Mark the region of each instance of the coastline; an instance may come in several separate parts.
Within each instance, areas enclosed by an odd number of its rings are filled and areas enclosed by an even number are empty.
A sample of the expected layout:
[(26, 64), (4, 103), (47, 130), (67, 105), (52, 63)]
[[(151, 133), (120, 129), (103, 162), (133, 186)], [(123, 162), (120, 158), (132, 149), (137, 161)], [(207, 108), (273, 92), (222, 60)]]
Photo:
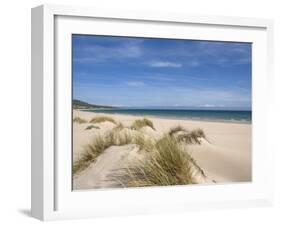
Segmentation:
[[(208, 122), (221, 123), (240, 124), (247, 124), (252, 125), (252, 121), (242, 120), (238, 120), (232, 119), (234, 120), (215, 119), (211, 119), (196, 117), (187, 117), (167, 116), (157, 115), (143, 114), (139, 114), (121, 113), (111, 112), (110, 113), (111, 109), (74, 109), (77, 111), (88, 112), (92, 113), (109, 115), (114, 116), (119, 116), (126, 115), (124, 116), (142, 117), (149, 118), (175, 120), (184, 120), (202, 122)], [(102, 112), (100, 112), (98, 111), (101, 110), (106, 110)], [(104, 112), (107, 111), (109, 112)]]
[[(251, 167), (251, 131), (252, 125), (245, 123), (236, 123), (192, 120), (164, 118), (147, 116), (140, 116), (120, 114), (109, 114), (77, 110), (73, 110), (73, 117), (80, 117), (88, 121), (97, 116), (108, 116), (114, 118), (115, 121), (120, 122), (126, 126), (130, 126), (136, 119), (140, 119), (146, 117), (150, 119), (153, 123), (157, 132), (160, 136), (166, 133), (173, 127), (180, 125), (190, 130), (200, 128), (205, 132), (208, 142), (205, 142), (201, 145), (190, 145), (188, 149), (192, 156), (208, 177), (212, 180), (218, 183), (235, 182), (250, 182), (252, 177)], [(114, 127), (110, 122), (104, 122), (96, 125), (99, 125), (100, 129), (90, 131), (85, 129), (90, 123), (79, 124), (73, 123), (73, 160), (78, 160), (83, 152), (83, 148), (97, 136)], [(80, 179), (74, 179), (74, 185), (75, 189), (105, 188), (109, 185), (89, 181), (88, 179), (93, 176), (93, 171), (89, 170), (80, 177)], [(101, 156), (107, 164), (106, 168), (116, 160), (116, 155), (114, 158), (110, 154)], [(114, 152), (115, 154), (119, 152), (127, 152), (126, 148)], [(108, 159), (112, 159), (109, 164)]]

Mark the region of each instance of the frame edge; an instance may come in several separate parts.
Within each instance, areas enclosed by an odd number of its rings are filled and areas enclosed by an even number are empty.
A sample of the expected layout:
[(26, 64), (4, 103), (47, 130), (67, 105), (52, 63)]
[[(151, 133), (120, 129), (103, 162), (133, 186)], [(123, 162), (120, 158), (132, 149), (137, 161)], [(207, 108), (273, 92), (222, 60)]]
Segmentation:
[[(273, 37), (273, 20), (267, 19), (262, 19), (238, 17), (214, 16), (204, 16), (188, 14), (185, 15), (181, 14), (160, 13), (160, 15), (152, 16), (151, 12), (143, 13), (147, 19), (143, 19), (141, 12), (137, 12), (121, 11), (101, 10), (101, 12), (93, 8), (88, 9), (84, 7), (76, 7), (48, 4), (46, 5), (41, 5), (32, 9), (31, 16), (32, 20), (31, 23), (32, 27), (31, 40), (31, 60), (32, 64), (31, 69), (31, 119), (31, 171), (31, 215), (36, 218), (42, 220), (52, 220), (58, 217), (51, 205), (53, 201), (47, 200), (50, 194), (54, 195), (53, 192), (47, 190), (51, 187), (48, 183), (51, 179), (52, 172), (49, 173), (45, 170), (50, 168), (50, 158), (45, 156), (51, 155), (52, 150), (46, 150), (46, 144), (49, 140), (45, 138), (47, 132), (45, 127), (47, 123), (45, 113), (50, 111), (46, 106), (45, 98), (47, 94), (54, 91), (47, 91), (46, 78), (49, 74), (45, 67), (46, 63), (46, 57), (50, 60), (52, 56), (45, 52), (46, 43), (53, 44), (51, 40), (54, 33), (47, 32), (51, 30), (54, 16), (58, 15), (77, 16), (84, 13), (86, 17), (103, 17), (102, 14), (109, 18), (116, 19), (143, 20), (151, 20), (167, 22), (175, 22), (186, 21), (186, 18), (190, 16), (191, 23), (196, 23), (228, 25), (237, 24), (232, 26), (250, 26), (266, 28), (271, 40)], [(272, 64), (268, 65), (271, 70), (271, 75), (273, 75), (272, 68)], [(272, 205), (273, 200), (266, 199), (262, 201), (269, 201)], [(207, 23), (206, 19), (208, 17), (211, 22)], [(123, 13), (129, 16), (122, 16)], [(52, 18), (52, 21), (45, 20)], [(239, 19), (236, 23), (234, 19)], [(270, 54), (272, 59), (272, 51)], [(218, 20), (223, 19), (222, 22)]]
[(43, 167), (44, 163), (43, 158), (43, 66), (43, 44), (44, 40), (43, 27), (43, 6), (39, 6), (35, 8), (32, 8), (31, 13), (31, 62), (32, 62), (31, 67), (31, 215), (38, 219), (43, 220), (43, 214), (44, 210), (43, 205), (43, 191), (44, 193), (43, 185), (44, 187)]

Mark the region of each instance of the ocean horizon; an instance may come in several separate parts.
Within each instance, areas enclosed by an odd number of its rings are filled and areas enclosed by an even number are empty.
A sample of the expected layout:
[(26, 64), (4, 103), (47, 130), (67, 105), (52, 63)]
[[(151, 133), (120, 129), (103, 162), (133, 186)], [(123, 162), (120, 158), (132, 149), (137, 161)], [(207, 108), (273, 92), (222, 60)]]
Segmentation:
[(113, 108), (111, 109), (84, 109), (83, 111), (102, 113), (111, 114), (120, 114), (137, 116), (150, 117), (168, 118), (177, 119), (185, 119), (203, 121), (229, 122), (236, 123), (252, 123), (252, 111), (248, 110), (201, 110), (195, 109), (197, 110), (187, 109), (158, 109), (136, 108)]

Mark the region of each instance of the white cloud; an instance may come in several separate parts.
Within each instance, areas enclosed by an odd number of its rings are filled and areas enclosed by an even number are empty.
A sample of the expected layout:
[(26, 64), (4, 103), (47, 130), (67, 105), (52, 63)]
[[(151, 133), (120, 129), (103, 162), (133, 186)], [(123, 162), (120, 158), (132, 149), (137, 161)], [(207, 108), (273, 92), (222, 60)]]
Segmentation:
[(147, 64), (151, 67), (172, 67), (177, 68), (182, 67), (182, 64), (180, 63), (171, 62), (167, 61), (154, 61)]
[(86, 45), (82, 47), (77, 48), (76, 51), (77, 56), (75, 56), (74, 60), (78, 62), (85, 63), (93, 63), (110, 61), (115, 60), (121, 60), (134, 59), (138, 58), (142, 55), (143, 51), (141, 47), (141, 42), (133, 41), (125, 41), (127, 42), (122, 41), (119, 46), (114, 46), (92, 45)]
[(215, 107), (215, 105), (209, 104), (205, 104), (200, 107), (210, 108)]
[(222, 108), (226, 106), (222, 105), (219, 105), (207, 104), (203, 104), (205, 105), (201, 105), (200, 107), (209, 108), (216, 108), (214, 107), (218, 108)]
[(192, 60), (194, 61), (190, 61), (188, 64), (188, 66), (193, 67), (198, 67), (200, 64), (200, 62), (196, 60)]
[(128, 87), (129, 86), (140, 87), (145, 85), (143, 82), (139, 81), (129, 81), (131, 82), (127, 82)]
[(156, 74), (152, 75), (146, 76), (144, 78), (152, 80), (167, 81), (173, 81), (176, 79), (174, 78), (173, 78), (169, 75)]

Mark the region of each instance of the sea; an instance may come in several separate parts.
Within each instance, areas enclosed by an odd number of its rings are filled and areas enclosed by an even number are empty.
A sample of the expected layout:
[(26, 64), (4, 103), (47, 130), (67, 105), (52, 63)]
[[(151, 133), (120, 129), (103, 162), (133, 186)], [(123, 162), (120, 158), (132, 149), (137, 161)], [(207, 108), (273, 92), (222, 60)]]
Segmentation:
[(208, 121), (238, 123), (244, 123), (251, 124), (252, 120), (252, 111), (230, 110), (198, 110), (176, 109), (143, 109), (121, 108), (114, 108), (110, 109), (88, 109), (83, 111), (111, 114), (118, 114), (148, 117), (168, 118), (175, 119), (184, 119), (200, 121)]

